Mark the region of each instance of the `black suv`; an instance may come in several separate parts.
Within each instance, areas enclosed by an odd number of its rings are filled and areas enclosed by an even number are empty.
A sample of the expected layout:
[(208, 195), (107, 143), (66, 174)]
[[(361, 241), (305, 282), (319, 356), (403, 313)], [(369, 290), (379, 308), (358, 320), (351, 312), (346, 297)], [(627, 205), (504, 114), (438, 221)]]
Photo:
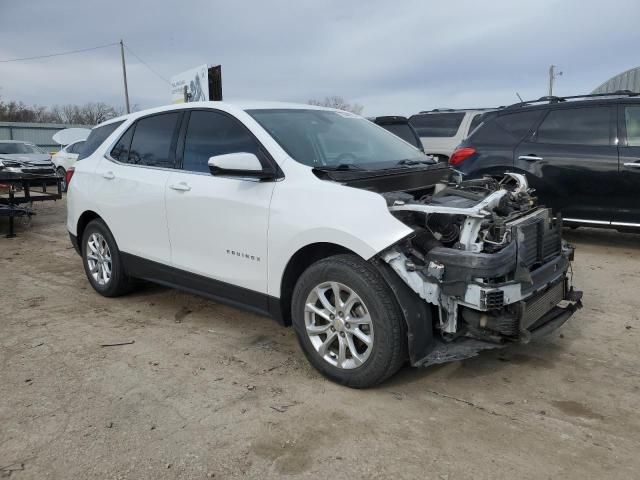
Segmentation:
[(380, 116), (368, 118), (370, 121), (382, 127), (424, 152), (423, 145), (417, 132), (409, 122), (408, 118), (401, 116)]
[(484, 115), (481, 125), (456, 149), (449, 162), (452, 167), (473, 178), (486, 174), (503, 176), (505, 170), (525, 174), (531, 187), (535, 188), (539, 201), (560, 213), (567, 224), (611, 227), (622, 230), (640, 227), (640, 98), (638, 93), (625, 91), (607, 94), (567, 97), (544, 97), (536, 101), (519, 103)]

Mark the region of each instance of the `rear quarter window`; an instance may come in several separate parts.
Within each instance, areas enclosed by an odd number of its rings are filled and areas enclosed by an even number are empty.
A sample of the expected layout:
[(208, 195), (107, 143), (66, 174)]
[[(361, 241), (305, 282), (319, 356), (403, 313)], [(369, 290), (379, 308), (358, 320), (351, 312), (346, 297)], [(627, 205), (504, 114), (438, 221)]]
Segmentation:
[(473, 131), (469, 137), (471, 141), (496, 144), (512, 144), (520, 141), (533, 130), (544, 113), (541, 109), (534, 111), (523, 111), (498, 115), (487, 114), (483, 119), (482, 124), (477, 129)]
[(465, 112), (454, 112), (452, 113), (433, 113), (413, 115), (410, 119), (410, 123), (418, 133), (420, 137), (454, 137), (456, 134), (465, 115)]
[(120, 121), (101, 126), (95, 127), (91, 132), (84, 144), (80, 147), (79, 152), (78, 160), (81, 160), (93, 154), (100, 145), (125, 121)]

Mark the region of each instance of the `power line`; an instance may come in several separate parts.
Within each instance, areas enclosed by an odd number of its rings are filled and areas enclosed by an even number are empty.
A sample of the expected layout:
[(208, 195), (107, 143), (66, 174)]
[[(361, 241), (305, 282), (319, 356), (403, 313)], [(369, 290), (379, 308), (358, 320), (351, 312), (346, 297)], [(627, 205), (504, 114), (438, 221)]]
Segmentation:
[(125, 43), (124, 46), (134, 57), (144, 65), (153, 73), (165, 82), (170, 84), (169, 80), (160, 74), (144, 61), (136, 54), (131, 50), (129, 46)]
[(17, 58), (13, 59), (0, 60), (0, 63), (5, 63), (46, 58), (74, 54), (89, 51), (95, 50), (112, 46), (119, 45), (115, 42), (113, 43), (107, 44), (94, 47), (63, 52), (51, 54), (34, 56), (30, 57)]

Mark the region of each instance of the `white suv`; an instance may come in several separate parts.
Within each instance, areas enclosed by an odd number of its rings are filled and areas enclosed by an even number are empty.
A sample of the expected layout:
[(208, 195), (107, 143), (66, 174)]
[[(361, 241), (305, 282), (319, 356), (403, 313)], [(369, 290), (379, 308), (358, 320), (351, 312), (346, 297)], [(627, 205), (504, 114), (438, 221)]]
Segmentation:
[(417, 132), (420, 137), (426, 154), (434, 156), (441, 162), (447, 162), (455, 149), (481, 122), (483, 114), (492, 110), (489, 109), (435, 109), (430, 111), (424, 111), (410, 117), (409, 122)]
[(133, 279), (145, 279), (192, 292), (276, 318), (283, 325), (293, 325), (305, 355), (317, 369), (332, 380), (354, 387), (372, 386), (393, 375), (407, 359), (414, 365), (427, 365), (471, 356), (480, 350), (523, 341), (561, 325), (580, 305), (579, 293), (570, 288), (566, 274), (573, 250), (560, 242), (560, 226), (547, 209), (534, 207), (523, 176), (509, 175), (501, 182), (491, 178), (449, 184), (450, 170), (391, 133), (361, 117), (346, 112), (314, 106), (268, 103), (235, 105), (219, 102), (201, 102), (152, 109), (112, 120), (92, 129), (69, 186), (67, 227), (93, 289), (105, 296), (123, 295), (134, 286)]

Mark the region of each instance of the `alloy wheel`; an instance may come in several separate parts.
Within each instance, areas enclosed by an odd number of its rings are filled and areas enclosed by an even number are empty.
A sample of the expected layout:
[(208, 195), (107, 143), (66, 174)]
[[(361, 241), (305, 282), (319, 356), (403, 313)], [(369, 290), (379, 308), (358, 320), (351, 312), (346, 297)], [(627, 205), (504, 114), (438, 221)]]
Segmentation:
[(105, 238), (102, 234), (95, 232), (90, 235), (87, 241), (86, 259), (90, 274), (96, 283), (101, 286), (105, 286), (111, 281), (112, 271), (112, 259), (110, 249)]
[(328, 363), (338, 368), (345, 369), (357, 368), (366, 362), (370, 355), (373, 347), (374, 333), (372, 320), (368, 309), (358, 294), (346, 285), (336, 282), (324, 282), (311, 290), (305, 303), (305, 322), (306, 332), (311, 343), (319, 355)]

